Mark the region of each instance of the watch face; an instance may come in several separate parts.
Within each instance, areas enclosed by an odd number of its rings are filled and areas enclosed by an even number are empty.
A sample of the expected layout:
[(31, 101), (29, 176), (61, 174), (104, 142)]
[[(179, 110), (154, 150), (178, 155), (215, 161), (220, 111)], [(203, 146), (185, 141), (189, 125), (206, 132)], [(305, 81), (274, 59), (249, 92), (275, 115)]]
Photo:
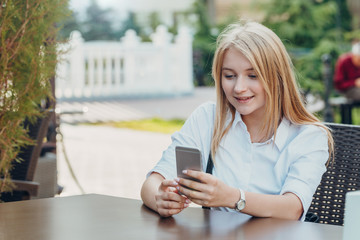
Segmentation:
[(245, 207), (245, 201), (244, 200), (240, 200), (237, 204), (237, 209), (240, 211), (244, 209)]

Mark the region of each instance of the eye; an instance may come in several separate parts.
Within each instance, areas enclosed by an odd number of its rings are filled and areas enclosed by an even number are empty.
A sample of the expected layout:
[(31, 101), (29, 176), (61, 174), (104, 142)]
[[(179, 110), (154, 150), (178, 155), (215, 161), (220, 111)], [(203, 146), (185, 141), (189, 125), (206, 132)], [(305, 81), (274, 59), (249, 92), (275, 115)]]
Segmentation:
[(232, 79), (236, 77), (236, 75), (232, 74), (224, 74), (224, 77), (227, 79)]
[(248, 77), (252, 79), (257, 79), (257, 75), (253, 74), (249, 74)]

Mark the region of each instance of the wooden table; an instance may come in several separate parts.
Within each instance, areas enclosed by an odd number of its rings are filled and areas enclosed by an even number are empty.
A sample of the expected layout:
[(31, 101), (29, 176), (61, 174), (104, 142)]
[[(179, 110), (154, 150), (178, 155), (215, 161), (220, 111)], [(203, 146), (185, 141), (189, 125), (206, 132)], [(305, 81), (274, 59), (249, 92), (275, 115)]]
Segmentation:
[(259, 240), (263, 239), (290, 240), (294, 239), (319, 240), (342, 239), (343, 227), (338, 226), (291, 221), (269, 218), (251, 218), (244, 214), (231, 213), (216, 211), (204, 210), (200, 208), (189, 208), (174, 217), (162, 218), (157, 214), (147, 208), (138, 200), (91, 194), (78, 196), (32, 200), (0, 204), (0, 240), (33, 240), (75, 239), (80, 240), (85, 239), (89, 240), (128, 239), (233, 239)]

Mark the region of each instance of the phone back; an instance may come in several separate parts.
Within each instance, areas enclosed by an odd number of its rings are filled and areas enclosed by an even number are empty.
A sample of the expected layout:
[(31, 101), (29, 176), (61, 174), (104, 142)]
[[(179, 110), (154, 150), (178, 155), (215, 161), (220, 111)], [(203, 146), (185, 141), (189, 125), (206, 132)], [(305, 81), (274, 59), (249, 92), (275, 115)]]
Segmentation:
[(175, 148), (176, 154), (177, 174), (178, 177), (183, 178), (192, 179), (182, 173), (183, 170), (193, 170), (202, 171), (201, 157), (201, 153), (198, 149), (186, 147), (178, 146)]

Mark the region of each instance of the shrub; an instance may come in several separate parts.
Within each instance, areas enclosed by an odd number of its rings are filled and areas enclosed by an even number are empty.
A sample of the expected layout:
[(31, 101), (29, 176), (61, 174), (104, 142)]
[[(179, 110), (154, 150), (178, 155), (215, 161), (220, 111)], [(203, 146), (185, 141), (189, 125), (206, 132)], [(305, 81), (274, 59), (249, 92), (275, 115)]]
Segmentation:
[(32, 143), (27, 134), (24, 124), (25, 119), (32, 121), (42, 114), (40, 107), (43, 100), (49, 98), (53, 98), (49, 80), (54, 77), (57, 60), (56, 43), (56, 34), (59, 27), (56, 23), (69, 14), (68, 9), (68, 0), (9, 0), (1, 2), (0, 9), (0, 121), (0, 175), (3, 179), (0, 183), (0, 193), (11, 190), (10, 177), (9, 173), (14, 161), (22, 161), (17, 157), (21, 147)]

